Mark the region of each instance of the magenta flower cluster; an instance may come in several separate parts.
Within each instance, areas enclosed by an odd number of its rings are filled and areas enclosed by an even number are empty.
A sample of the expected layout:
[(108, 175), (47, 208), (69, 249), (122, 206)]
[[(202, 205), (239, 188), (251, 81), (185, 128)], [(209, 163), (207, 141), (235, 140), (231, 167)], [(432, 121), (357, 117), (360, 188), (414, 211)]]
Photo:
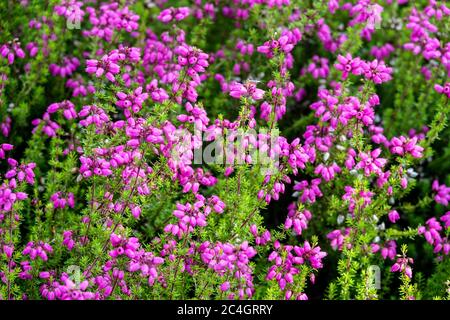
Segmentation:
[(317, 276), (333, 282), (325, 292), (331, 297), (373, 299), (388, 294), (365, 286), (366, 268), (378, 264), (401, 279), (400, 296), (419, 297), (414, 268), (420, 268), (418, 240), (408, 253), (407, 240), (416, 237), (437, 263), (447, 263), (450, 255), (450, 189), (446, 172), (448, 156), (447, 125), (450, 100), (450, 44), (447, 37), (450, 8), (442, 1), (327, 1), (322, 4), (298, 0), (171, 1), (60, 0), (44, 5), (26, 0), (8, 6), (15, 12), (22, 12), (21, 25), (0, 35), (0, 165), (2, 169), (0, 191), (0, 299), (92, 300), (97, 299), (266, 299), (307, 300)]

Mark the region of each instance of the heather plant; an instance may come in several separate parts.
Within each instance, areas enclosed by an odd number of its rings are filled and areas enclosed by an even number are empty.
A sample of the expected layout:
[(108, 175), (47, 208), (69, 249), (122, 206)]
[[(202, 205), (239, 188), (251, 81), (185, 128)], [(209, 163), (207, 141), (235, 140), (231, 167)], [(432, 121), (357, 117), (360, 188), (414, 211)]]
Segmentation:
[(89, 299), (408, 299), (450, 299), (450, 131), (447, 123), (450, 110), (450, 9), (445, 1), (371, 0), (213, 0), (209, 1), (141, 0), (0, 0), (0, 299), (84, 300)]

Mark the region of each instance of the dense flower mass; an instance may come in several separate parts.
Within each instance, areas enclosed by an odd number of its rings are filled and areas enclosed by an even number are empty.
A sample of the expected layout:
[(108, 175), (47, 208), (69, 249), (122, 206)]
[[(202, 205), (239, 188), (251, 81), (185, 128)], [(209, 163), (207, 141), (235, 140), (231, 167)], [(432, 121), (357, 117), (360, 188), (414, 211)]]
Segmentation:
[[(450, 299), (450, 163), (448, 118), (450, 113), (450, 9), (445, 1), (429, 0), (335, 0), (157, 1), (75, 0), (33, 1), (0, 1), (0, 299), (94, 300), (113, 299), (295, 299)], [(383, 290), (370, 284), (373, 276), (380, 276)]]

